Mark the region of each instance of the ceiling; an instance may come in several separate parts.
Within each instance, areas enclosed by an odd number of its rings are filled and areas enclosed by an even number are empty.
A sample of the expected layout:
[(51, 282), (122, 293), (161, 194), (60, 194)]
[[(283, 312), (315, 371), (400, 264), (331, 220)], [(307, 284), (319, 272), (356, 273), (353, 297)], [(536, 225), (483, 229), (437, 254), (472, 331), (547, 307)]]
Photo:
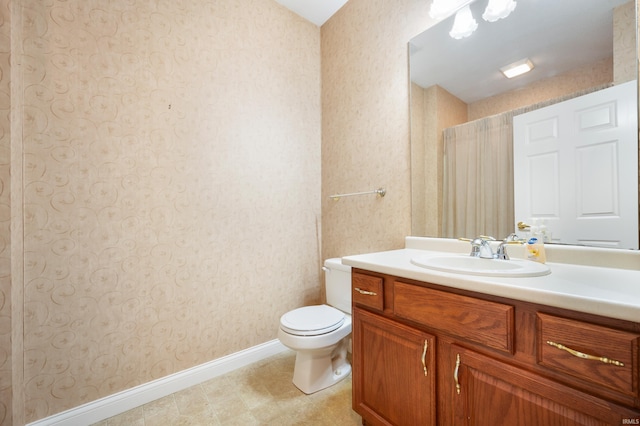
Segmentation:
[[(486, 4), (486, 0), (474, 1), (471, 7), (480, 26), (472, 36), (462, 40), (454, 40), (448, 34), (453, 22), (453, 15), (434, 26), (429, 17), (424, 25), (430, 29), (411, 40), (411, 80), (424, 87), (438, 84), (467, 102), (471, 102), (503, 92), (525, 86), (535, 80), (552, 76), (596, 61), (611, 55), (612, 38), (611, 27), (611, 9), (630, 0), (520, 0), (515, 10), (509, 17), (490, 24), (484, 22), (480, 16)], [(317, 26), (321, 26), (349, 0), (274, 0)], [(525, 56), (532, 59), (537, 69), (527, 75), (505, 82), (498, 69)], [(495, 46), (499, 46), (500, 55), (496, 55)], [(605, 21), (600, 18), (603, 14), (608, 15)], [(576, 52), (576, 44), (583, 47)], [(463, 66), (466, 62), (473, 66)], [(450, 64), (458, 64), (453, 69)], [(546, 8), (555, 8), (553, 12)]]
[[(534, 81), (558, 75), (570, 70), (579, 68), (611, 56), (613, 44), (612, 19), (612, 9), (630, 0), (519, 0), (515, 9), (507, 18), (491, 23), (485, 22), (481, 17), (487, 0), (474, 1), (471, 7), (479, 27), (471, 36), (457, 41), (448, 35), (455, 17), (447, 18), (411, 40), (410, 47), (411, 80), (422, 87), (428, 87), (436, 83), (467, 103), (526, 86)], [(499, 70), (506, 65), (526, 57), (530, 58), (536, 68), (528, 74), (509, 80), (503, 77)]]
[(345, 4), (349, 0), (276, 0), (277, 2), (304, 18), (318, 26), (322, 26), (327, 20)]

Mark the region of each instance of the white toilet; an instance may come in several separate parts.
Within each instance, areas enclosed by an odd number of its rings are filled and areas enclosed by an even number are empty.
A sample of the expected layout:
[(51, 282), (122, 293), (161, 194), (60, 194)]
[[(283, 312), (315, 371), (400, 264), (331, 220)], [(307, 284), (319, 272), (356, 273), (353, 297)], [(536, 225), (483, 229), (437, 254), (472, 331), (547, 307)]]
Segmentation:
[(278, 337), (282, 344), (297, 352), (293, 378), (294, 385), (306, 394), (317, 392), (338, 382), (350, 374), (351, 366), (347, 359), (347, 351), (352, 328), (351, 313), (351, 267), (342, 264), (339, 258), (325, 260), (324, 267), (327, 304), (303, 307), (288, 312), (281, 316)]

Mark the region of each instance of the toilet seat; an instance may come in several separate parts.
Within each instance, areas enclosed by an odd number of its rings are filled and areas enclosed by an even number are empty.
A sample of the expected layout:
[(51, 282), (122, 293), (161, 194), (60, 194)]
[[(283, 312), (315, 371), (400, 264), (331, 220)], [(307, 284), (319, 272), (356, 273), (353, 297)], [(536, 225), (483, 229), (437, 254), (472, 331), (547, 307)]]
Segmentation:
[(281, 329), (289, 334), (301, 336), (314, 336), (329, 333), (341, 327), (345, 320), (345, 315), (342, 311), (327, 305), (317, 305), (299, 308), (286, 313), (281, 317), (280, 321)]

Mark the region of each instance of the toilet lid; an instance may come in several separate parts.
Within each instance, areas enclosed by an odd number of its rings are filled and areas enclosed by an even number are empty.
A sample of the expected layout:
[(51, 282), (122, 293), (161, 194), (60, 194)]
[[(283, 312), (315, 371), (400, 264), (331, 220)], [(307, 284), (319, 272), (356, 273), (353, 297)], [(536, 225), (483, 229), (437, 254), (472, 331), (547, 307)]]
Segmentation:
[(316, 305), (299, 308), (286, 313), (282, 316), (280, 321), (281, 327), (284, 331), (290, 334), (305, 336), (313, 336), (328, 333), (335, 330), (341, 326), (345, 320), (345, 316), (343, 312), (337, 309), (327, 305)]

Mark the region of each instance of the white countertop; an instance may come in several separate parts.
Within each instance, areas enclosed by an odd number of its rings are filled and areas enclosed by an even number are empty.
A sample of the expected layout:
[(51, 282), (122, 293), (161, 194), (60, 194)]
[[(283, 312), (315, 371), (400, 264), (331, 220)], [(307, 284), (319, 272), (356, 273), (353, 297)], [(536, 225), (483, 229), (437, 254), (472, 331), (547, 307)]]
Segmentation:
[[(640, 252), (610, 249), (598, 249), (582, 247), (545, 246), (551, 274), (537, 277), (519, 277), (515, 278), (476, 276), (436, 271), (414, 265), (410, 258), (420, 255), (429, 254), (469, 252), (469, 244), (447, 239), (408, 237), (404, 249), (342, 257), (343, 264), (371, 271), (482, 293), (631, 321), (640, 322)], [(513, 257), (521, 257), (524, 252), (518, 247), (509, 247), (509, 254)]]

